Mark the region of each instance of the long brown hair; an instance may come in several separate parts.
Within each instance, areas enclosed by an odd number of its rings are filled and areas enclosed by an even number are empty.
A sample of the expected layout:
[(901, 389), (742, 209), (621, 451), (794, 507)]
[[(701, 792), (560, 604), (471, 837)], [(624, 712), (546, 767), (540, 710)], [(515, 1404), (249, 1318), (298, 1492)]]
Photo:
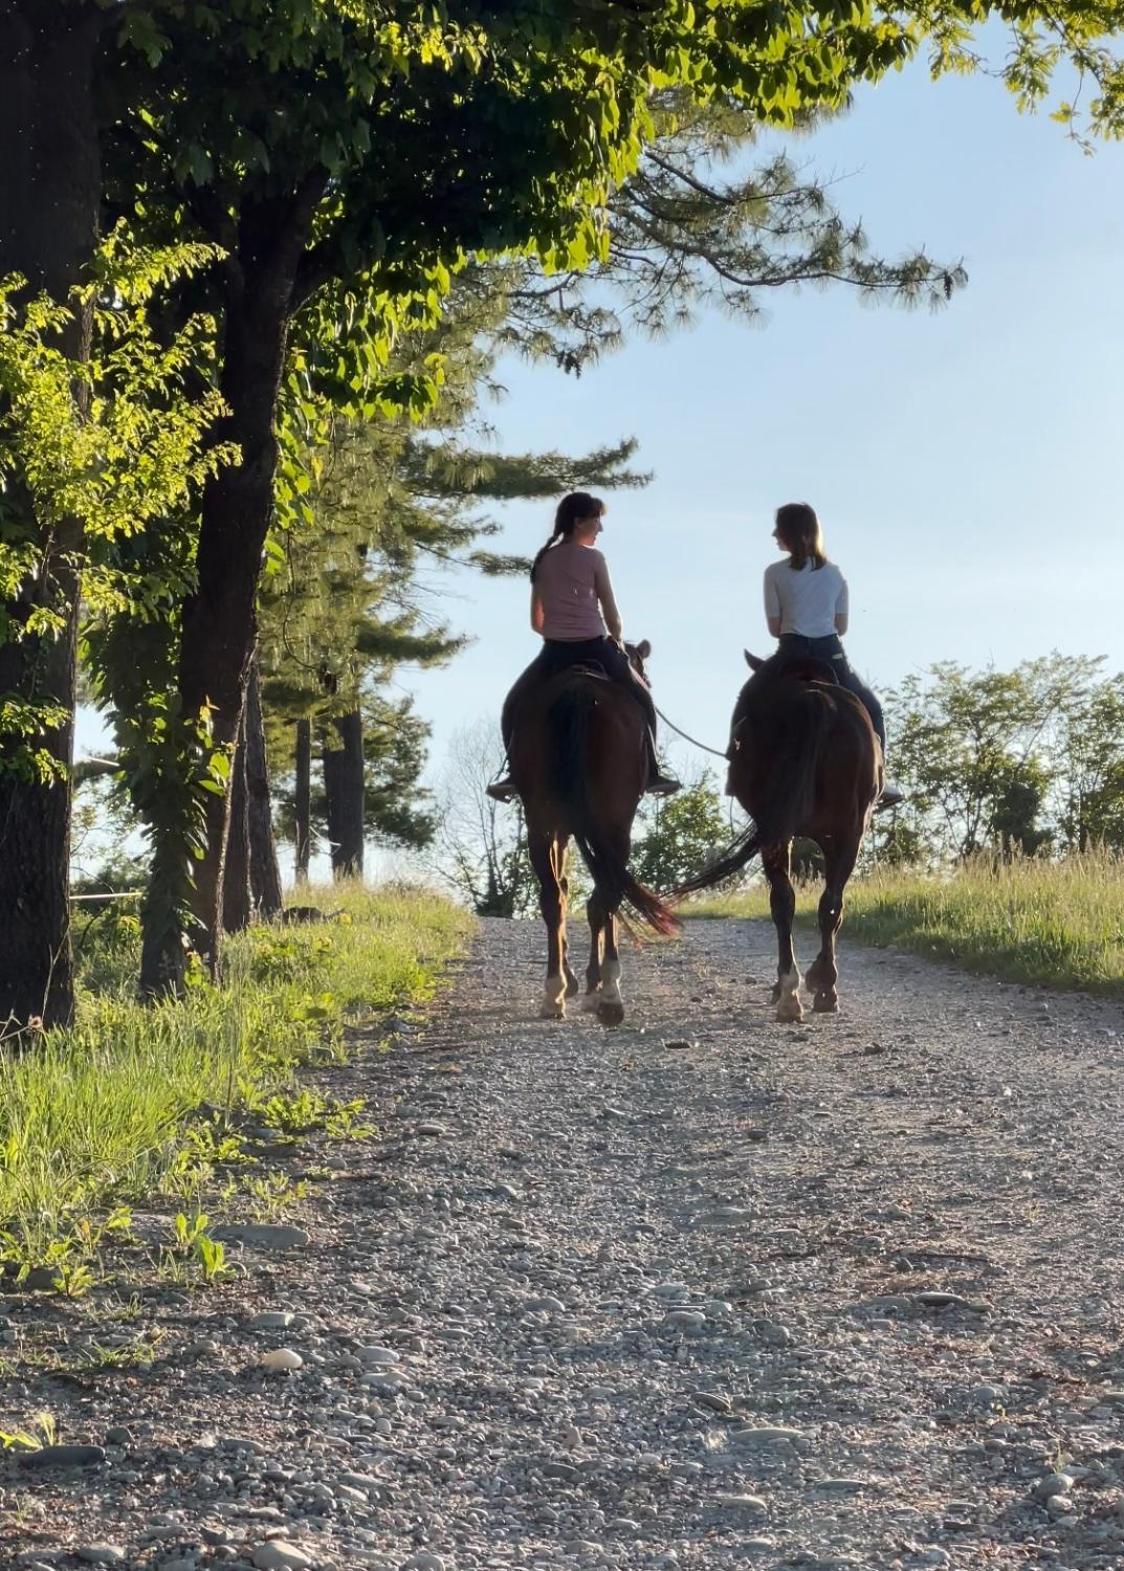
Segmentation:
[(814, 570), (821, 568), (827, 561), (821, 526), (814, 508), (802, 501), (780, 505), (775, 514), (776, 535), (781, 544), (790, 554), (789, 566), (799, 572), (809, 560)]
[(592, 517), (601, 517), (606, 505), (598, 498), (583, 492), (572, 492), (563, 497), (557, 507), (552, 535), (535, 556), (530, 572), (530, 580), (534, 583), (539, 565), (545, 556), (558, 542), (571, 537), (578, 524)]

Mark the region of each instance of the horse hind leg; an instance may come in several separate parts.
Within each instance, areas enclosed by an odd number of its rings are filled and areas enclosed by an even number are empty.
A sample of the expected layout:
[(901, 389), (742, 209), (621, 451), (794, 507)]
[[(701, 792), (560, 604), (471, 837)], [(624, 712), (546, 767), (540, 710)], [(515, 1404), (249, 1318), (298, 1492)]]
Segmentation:
[(842, 921), (844, 902), (844, 889), (857, 859), (859, 842), (857, 838), (841, 848), (825, 844), (825, 889), (820, 902), (818, 915), (821, 934), (821, 949), (807, 976), (807, 984), (814, 992), (813, 1009), (819, 1013), (832, 1013), (838, 1010), (836, 939)]
[(606, 1027), (616, 1027), (623, 1023), (625, 1011), (620, 985), (622, 971), (618, 951), (618, 920), (616, 912), (610, 912), (607, 916), (605, 927), (605, 958), (602, 970), (602, 981), (600, 998), (597, 1011), (600, 1023)]
[[(569, 945), (568, 934), (564, 934), (562, 952), (562, 969), (565, 980), (565, 998), (575, 997), (580, 991), (579, 981), (571, 965), (569, 958)], [(569, 875), (563, 874), (559, 881), (564, 910), (568, 908), (568, 900), (570, 889)]]
[(562, 850), (554, 836), (537, 836), (530, 842), (531, 860), (540, 885), (540, 908), (547, 931), (548, 952), (547, 971), (539, 1014), (542, 1019), (565, 1019), (566, 978), (564, 968), (565, 940), (565, 902), (560, 874)]
[(795, 894), (790, 875), (790, 843), (778, 846), (769, 846), (763, 853), (762, 861), (770, 892), (770, 908), (778, 938), (778, 966), (777, 979), (773, 992), (773, 1000), (776, 1004), (776, 1020), (783, 1022), (799, 1022), (804, 1018), (800, 996), (801, 979), (793, 946), (792, 933), (795, 911)]
[(586, 989), (582, 1005), (584, 1012), (598, 1013), (602, 983), (602, 957), (604, 940), (605, 914), (603, 901), (595, 889), (587, 903), (587, 914), (590, 930), (590, 953), (586, 973)]

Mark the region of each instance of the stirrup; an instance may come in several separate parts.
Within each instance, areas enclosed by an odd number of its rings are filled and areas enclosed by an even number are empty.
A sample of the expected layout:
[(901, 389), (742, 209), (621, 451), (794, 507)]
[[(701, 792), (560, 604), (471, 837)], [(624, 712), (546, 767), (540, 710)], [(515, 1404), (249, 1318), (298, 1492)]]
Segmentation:
[(676, 793), (682, 788), (680, 782), (657, 771), (651, 775), (645, 788), (645, 793), (663, 796), (668, 796)]
[(875, 812), (898, 807), (904, 803), (906, 799), (905, 794), (892, 783), (886, 782), (883, 787), (882, 791), (875, 803), (874, 808)]
[(513, 780), (509, 776), (489, 784), (486, 788), (486, 794), (493, 799), (502, 803), (509, 803), (517, 794), (517, 788)]

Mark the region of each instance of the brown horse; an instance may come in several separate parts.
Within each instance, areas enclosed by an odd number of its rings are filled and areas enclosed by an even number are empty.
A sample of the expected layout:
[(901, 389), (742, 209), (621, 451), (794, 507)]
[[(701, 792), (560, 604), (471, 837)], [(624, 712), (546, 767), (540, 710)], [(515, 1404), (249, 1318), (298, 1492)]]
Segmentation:
[(677, 896), (710, 887), (739, 871), (760, 851), (770, 893), (770, 907), (778, 938), (778, 973), (773, 995), (779, 1021), (798, 1021), (804, 1017), (799, 994), (801, 982), (792, 939), (795, 897), (790, 875), (792, 840), (799, 835), (819, 844), (825, 859), (825, 890), (818, 909), (822, 948), (804, 978), (818, 1012), (834, 1012), (838, 1005), (835, 941), (842, 919), (845, 886), (854, 868), (868, 821), (882, 788), (882, 757), (867, 710), (856, 696), (835, 683), (830, 669), (812, 660), (779, 669), (746, 653), (746, 659), (754, 674), (741, 690), (734, 714), (730, 778), (733, 793), (754, 822), (724, 856), (676, 891)]
[[(618, 912), (625, 902), (650, 926), (663, 934), (675, 931), (678, 922), (662, 901), (629, 873), (632, 824), (647, 782), (646, 721), (640, 705), (621, 684), (607, 680), (598, 669), (577, 667), (559, 673), (529, 694), (517, 713), (510, 751), (511, 774), (523, 803), (531, 859), (540, 887), (540, 905), (548, 935), (548, 963), (541, 1017), (565, 1018), (565, 999), (579, 993), (579, 983), (568, 961), (566, 924), (568, 888), (565, 866), (569, 840), (574, 839), (595, 885), (586, 907), (592, 937), (584, 1006), (606, 1026), (619, 1025), (624, 1017), (618, 944)], [(641, 674), (651, 645), (626, 646), (632, 663)]]

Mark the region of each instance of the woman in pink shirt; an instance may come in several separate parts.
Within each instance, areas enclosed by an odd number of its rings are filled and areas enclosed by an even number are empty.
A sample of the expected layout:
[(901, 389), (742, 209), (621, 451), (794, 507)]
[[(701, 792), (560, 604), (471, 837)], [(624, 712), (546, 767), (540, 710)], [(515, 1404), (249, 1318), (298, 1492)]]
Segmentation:
[[(605, 559), (595, 543), (603, 528), (604, 503), (589, 494), (578, 492), (565, 496), (558, 506), (552, 536), (537, 554), (532, 565), (531, 626), (543, 638), (543, 649), (514, 685), (504, 702), (501, 725), (505, 750), (510, 748), (516, 706), (531, 688), (556, 673), (576, 664), (599, 664), (609, 677), (627, 686), (642, 707), (648, 722), (649, 756), (649, 792), (668, 795), (679, 789), (679, 782), (659, 772), (655, 744), (656, 715), (649, 687), (630, 662), (622, 641), (622, 625)], [(491, 796), (506, 801), (514, 794), (514, 783), (507, 777), (487, 788)]]

